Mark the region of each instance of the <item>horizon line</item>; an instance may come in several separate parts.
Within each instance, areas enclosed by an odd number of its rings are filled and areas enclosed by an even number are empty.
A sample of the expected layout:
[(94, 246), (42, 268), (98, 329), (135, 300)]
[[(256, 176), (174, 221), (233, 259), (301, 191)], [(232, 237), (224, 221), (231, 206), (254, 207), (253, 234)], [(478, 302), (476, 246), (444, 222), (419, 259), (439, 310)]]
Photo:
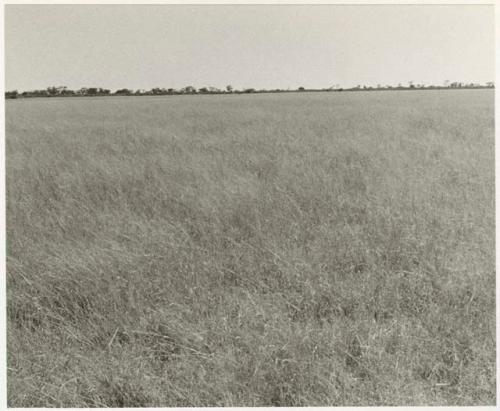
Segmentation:
[(157, 86), (149, 88), (132, 88), (126, 87), (110, 89), (98, 86), (81, 86), (73, 89), (63, 85), (57, 86), (48, 86), (44, 88), (26, 89), (12, 88), (8, 90), (5, 88), (5, 93), (17, 92), (18, 94), (27, 93), (45, 92), (58, 94), (62, 92), (75, 93), (82, 91), (95, 90), (98, 92), (116, 93), (122, 91), (127, 91), (131, 93), (146, 93), (156, 91), (187, 94), (198, 93), (196, 94), (213, 93), (228, 93), (250, 91), (256, 92), (275, 91), (309, 91), (365, 89), (417, 88), (417, 89), (433, 87), (450, 88), (479, 87), (490, 87), (494, 84), (494, 80), (481, 82), (469, 82), (445, 80), (442, 84), (429, 84), (410, 81), (405, 81), (406, 85), (400, 82), (396, 85), (392, 84), (387, 84), (383, 85), (379, 83), (375, 85), (363, 84), (358, 84), (355, 86), (343, 86), (337, 83), (328, 87), (313, 88), (303, 87), (304, 86), (281, 88), (264, 88), (248, 87), (236, 88), (229, 84), (223, 88), (212, 86), (205, 86), (197, 87), (189, 85), (179, 88), (161, 86)]

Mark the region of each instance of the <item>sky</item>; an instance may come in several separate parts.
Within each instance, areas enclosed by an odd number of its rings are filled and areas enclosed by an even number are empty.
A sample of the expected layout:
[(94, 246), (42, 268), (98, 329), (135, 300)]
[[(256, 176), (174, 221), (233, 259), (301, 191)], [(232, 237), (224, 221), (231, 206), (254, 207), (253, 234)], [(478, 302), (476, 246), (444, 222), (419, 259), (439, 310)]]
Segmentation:
[(147, 89), (154, 87), (179, 88), (191, 85), (197, 88), (205, 86), (266, 89), (325, 88), (338, 84), (343, 87), (362, 85), (423, 83), (428, 84), (443, 84), (444, 80), (483, 83), (494, 80), (494, 10), (492, 5), (365, 5), (361, 6), (323, 5), (5, 5), (5, 73), (7, 90), (30, 90), (63, 85), (73, 89), (88, 87)]

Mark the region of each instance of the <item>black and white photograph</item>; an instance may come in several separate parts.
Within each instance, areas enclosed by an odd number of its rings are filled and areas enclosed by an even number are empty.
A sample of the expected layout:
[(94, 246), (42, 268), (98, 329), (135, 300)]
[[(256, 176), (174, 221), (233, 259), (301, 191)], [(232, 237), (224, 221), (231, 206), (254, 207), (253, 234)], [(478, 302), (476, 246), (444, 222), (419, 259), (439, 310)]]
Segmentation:
[(6, 406), (13, 408), (71, 408), (496, 406), (495, 121), (495, 4), (172, 4), (93, 4), (3, 4), (4, 54), (4, 208), (5, 328)]

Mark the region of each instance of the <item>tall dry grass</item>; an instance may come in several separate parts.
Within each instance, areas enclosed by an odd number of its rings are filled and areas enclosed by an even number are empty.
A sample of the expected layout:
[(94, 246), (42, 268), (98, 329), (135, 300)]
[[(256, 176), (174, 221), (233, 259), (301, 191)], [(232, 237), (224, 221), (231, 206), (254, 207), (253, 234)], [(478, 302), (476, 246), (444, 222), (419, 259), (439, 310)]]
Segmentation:
[(492, 405), (495, 401), (494, 119), (492, 90), (344, 93), (143, 98), (47, 99), (8, 101), (6, 107), (8, 356), (8, 404), (14, 407), (348, 405)]

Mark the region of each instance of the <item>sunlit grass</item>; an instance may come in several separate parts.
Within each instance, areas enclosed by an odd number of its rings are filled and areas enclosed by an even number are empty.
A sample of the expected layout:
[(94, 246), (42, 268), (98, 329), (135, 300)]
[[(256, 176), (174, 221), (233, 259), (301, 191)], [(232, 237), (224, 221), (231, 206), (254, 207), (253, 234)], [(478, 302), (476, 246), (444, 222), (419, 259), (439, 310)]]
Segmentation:
[(275, 95), (18, 100), (6, 103), (8, 358), (8, 402), (14, 407), (350, 405), (493, 405), (495, 398), (494, 118), (492, 90), (288, 94)]

